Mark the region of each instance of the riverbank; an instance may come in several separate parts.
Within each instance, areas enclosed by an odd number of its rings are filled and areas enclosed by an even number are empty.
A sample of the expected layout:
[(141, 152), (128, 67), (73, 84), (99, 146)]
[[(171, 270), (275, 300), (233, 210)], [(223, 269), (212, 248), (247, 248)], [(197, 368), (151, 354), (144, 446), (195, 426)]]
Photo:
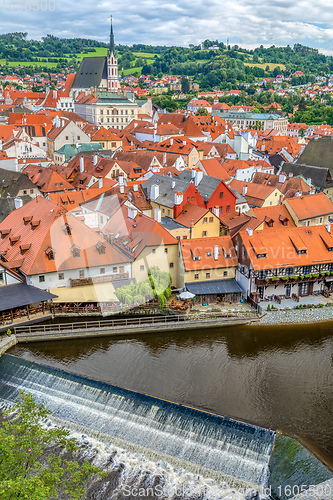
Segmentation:
[(324, 322), (333, 321), (333, 307), (325, 307), (323, 308), (315, 308), (283, 310), (278, 310), (268, 311), (266, 315), (262, 317), (258, 320), (257, 325), (277, 326), (290, 325), (318, 323)]

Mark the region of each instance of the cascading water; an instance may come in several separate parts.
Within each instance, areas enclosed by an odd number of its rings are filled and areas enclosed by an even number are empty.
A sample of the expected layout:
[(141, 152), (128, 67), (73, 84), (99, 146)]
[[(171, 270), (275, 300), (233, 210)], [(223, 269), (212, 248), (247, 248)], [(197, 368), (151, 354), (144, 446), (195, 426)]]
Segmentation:
[(106, 493), (109, 487), (107, 481), (91, 487), (95, 494), (89, 498), (115, 498), (126, 485), (149, 485), (163, 489), (166, 498), (171, 497), (170, 491), (178, 492), (181, 484), (193, 493), (188, 498), (245, 498), (236, 492), (231, 493), (228, 487), (241, 489), (265, 487), (268, 479), (268, 465), (275, 438), (275, 432), (137, 393), (61, 371), (8, 355), (3, 355), (0, 361), (0, 398), (4, 404), (16, 401), (19, 391), (31, 392), (37, 401), (51, 410), (53, 422), (68, 426), (90, 456), (94, 455), (94, 460), (111, 472), (118, 473), (113, 479), (113, 493)]

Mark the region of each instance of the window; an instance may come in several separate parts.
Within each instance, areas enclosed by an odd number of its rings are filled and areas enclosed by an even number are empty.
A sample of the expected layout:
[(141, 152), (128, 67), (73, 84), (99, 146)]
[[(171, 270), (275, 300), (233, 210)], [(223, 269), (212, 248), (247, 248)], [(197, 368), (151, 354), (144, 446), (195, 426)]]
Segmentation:
[(168, 253), (168, 248), (164, 248), (164, 253)]
[(82, 279), (84, 278), (85, 273), (83, 269), (82, 269), (80, 270), (79, 271), (79, 278)]
[(223, 212), (223, 207), (219, 207), (219, 214), (221, 215)]
[(208, 221), (208, 217), (204, 217), (203, 222), (203, 223), (207, 223)]
[(77, 139), (78, 140), (80, 140), (80, 136), (78, 134)]
[(230, 205), (227, 205), (226, 210), (227, 213), (231, 212), (230, 211)]
[(172, 262), (170, 262), (169, 266), (170, 268), (174, 268), (174, 263)]
[(156, 254), (156, 250), (154, 247), (152, 250), (153, 255), (154, 254)]
[(291, 276), (293, 273), (293, 268), (291, 267), (287, 268), (286, 269), (286, 274), (287, 276)]
[(45, 275), (40, 275), (39, 277), (39, 281), (40, 283), (45, 282)]
[(301, 295), (307, 295), (309, 292), (309, 283), (302, 283), (301, 288)]
[(33, 194), (33, 189), (30, 189), (30, 194)]
[(213, 223), (214, 219), (213, 217), (209, 217), (209, 223)]
[(206, 237), (207, 235), (207, 231), (203, 231), (202, 233), (202, 237)]
[(193, 197), (192, 195), (191, 200), (194, 201), (194, 196)]
[(0, 281), (3, 281), (4, 277), (4, 273), (0, 273)]
[(168, 210), (168, 216), (170, 216), (170, 210)]
[(199, 274), (197, 273), (195, 274), (194, 275), (194, 279), (199, 279)]
[(266, 272), (264, 271), (259, 271), (258, 274), (258, 278), (260, 279), (264, 279), (266, 276)]
[(64, 273), (59, 273), (58, 276), (59, 281), (60, 280), (64, 280)]
[(222, 192), (221, 191), (219, 195), (220, 199), (224, 199), (223, 198), (224, 193)]
[(206, 279), (209, 279), (210, 277), (210, 272), (207, 272), (206, 275)]
[(140, 265), (140, 271), (144, 271), (144, 265)]
[(67, 142), (69, 138), (69, 137), (70, 136), (66, 136), (65, 138)]
[(311, 273), (311, 266), (304, 266), (303, 271), (304, 274), (307, 274)]
[(185, 240), (187, 239), (187, 236), (185, 234), (182, 239)]
[(187, 202), (190, 202), (190, 197), (187, 197)]
[(223, 274), (224, 277), (227, 277), (228, 275), (228, 271), (224, 271)]
[(270, 203), (270, 206), (272, 206), (272, 200)]
[(105, 268), (103, 267), (104, 268), (100, 268), (100, 274), (105, 274)]

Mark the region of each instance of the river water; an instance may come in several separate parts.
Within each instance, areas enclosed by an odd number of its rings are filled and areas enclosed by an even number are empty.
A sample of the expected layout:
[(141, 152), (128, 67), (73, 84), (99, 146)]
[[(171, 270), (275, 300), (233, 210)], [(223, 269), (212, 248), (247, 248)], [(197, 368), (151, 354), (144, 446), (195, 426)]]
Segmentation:
[(146, 334), (132, 337), (82, 339), (19, 345), (9, 351), (12, 354), (88, 377), (169, 400), (217, 413), (276, 430), (297, 438), (333, 470), (333, 323), (276, 327), (268, 326), (247, 326), (188, 332)]

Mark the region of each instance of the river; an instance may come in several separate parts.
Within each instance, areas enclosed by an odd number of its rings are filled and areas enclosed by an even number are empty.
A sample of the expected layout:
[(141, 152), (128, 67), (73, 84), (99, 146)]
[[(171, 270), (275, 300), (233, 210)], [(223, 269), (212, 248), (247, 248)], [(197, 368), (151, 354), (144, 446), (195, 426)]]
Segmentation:
[(239, 419), (276, 430), (297, 438), (333, 470), (333, 322), (321, 324), (277, 327), (267, 326), (247, 326), (209, 330), (199, 330), (189, 333), (149, 334), (129, 337), (71, 340), (18, 345), (9, 352), (18, 356), (99, 380), (149, 394), (158, 397)]

